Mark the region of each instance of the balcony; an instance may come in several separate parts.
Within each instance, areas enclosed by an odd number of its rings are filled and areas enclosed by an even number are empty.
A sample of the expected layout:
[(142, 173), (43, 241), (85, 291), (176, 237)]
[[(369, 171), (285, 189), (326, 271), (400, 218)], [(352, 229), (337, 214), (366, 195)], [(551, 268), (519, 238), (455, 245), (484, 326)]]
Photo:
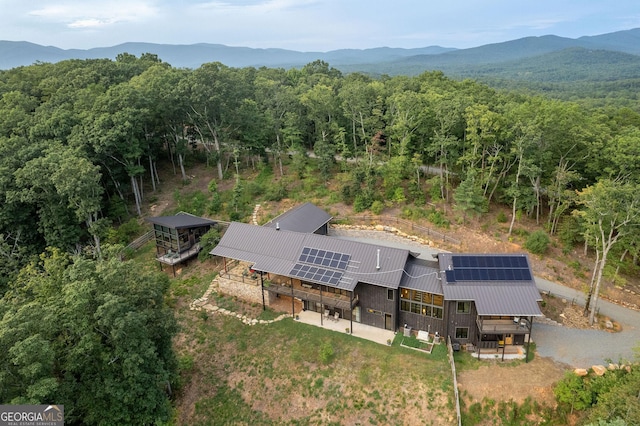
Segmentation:
[(265, 282), (264, 286), (265, 290), (278, 294), (289, 296), (293, 296), (300, 299), (319, 303), (321, 302), (326, 305), (350, 311), (358, 304), (358, 299), (356, 295), (352, 302), (350, 297), (345, 295), (328, 292), (322, 292), (322, 298), (320, 295), (320, 290), (314, 288), (310, 285), (295, 279), (293, 282), (293, 290), (290, 282), (276, 280)]
[(515, 317), (511, 319), (486, 319), (482, 317), (477, 317), (476, 321), (479, 332), (483, 334), (527, 334), (531, 332), (531, 321), (525, 318)]

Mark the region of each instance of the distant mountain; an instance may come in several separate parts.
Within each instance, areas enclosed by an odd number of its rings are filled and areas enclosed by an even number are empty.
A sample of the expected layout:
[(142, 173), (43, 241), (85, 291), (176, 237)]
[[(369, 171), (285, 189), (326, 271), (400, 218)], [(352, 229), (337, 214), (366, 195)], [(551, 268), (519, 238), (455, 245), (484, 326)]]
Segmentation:
[(466, 49), (458, 49), (435, 46), (413, 49), (390, 48), (386, 47), (370, 49), (345, 49), (326, 52), (301, 52), (283, 49), (260, 49), (212, 44), (175, 45), (142, 43), (127, 43), (111, 47), (82, 50), (76, 49), (66, 50), (24, 42), (0, 41), (0, 70), (39, 62), (55, 62), (67, 59), (115, 58), (119, 53), (129, 53), (138, 56), (144, 53), (156, 54), (161, 60), (179, 68), (196, 68), (207, 62), (220, 62), (232, 67), (299, 67), (319, 59), (344, 72), (362, 72), (379, 75), (414, 75), (431, 70), (439, 70), (451, 75), (466, 77), (490, 75), (506, 78), (549, 78), (559, 81), (564, 79), (601, 78), (607, 75), (632, 76), (640, 72), (637, 62), (640, 54), (640, 28), (595, 36), (587, 36), (574, 39), (551, 35), (525, 38)]
[(210, 44), (176, 45), (145, 43), (126, 43), (111, 47), (95, 48), (86, 50), (74, 49), (65, 50), (50, 46), (43, 46), (27, 42), (0, 41), (0, 69), (7, 69), (39, 62), (56, 62), (68, 59), (96, 59), (100, 58), (115, 59), (118, 54), (127, 53), (138, 56), (144, 53), (156, 54), (161, 60), (179, 68), (197, 68), (206, 62), (220, 62), (231, 67), (265, 66), (270, 67), (298, 67), (319, 59), (325, 60), (332, 65), (393, 61), (412, 56), (438, 54), (454, 50), (437, 46), (409, 49), (383, 47), (379, 48), (359, 50), (355, 49), (345, 49), (326, 52), (301, 52), (283, 49), (259, 49), (243, 47), (232, 47), (219, 44)]

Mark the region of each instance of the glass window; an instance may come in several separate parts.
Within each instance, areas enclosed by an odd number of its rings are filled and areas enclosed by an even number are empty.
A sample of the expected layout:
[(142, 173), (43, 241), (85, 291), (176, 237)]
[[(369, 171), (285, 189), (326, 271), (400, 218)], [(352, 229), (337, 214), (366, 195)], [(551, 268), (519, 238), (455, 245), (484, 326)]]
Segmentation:
[(411, 292), (411, 296), (412, 296), (411, 300), (418, 302), (420, 302), (422, 299), (422, 292), (413, 290)]
[(457, 303), (457, 313), (468, 314), (470, 311), (470, 302), (468, 301), (460, 301), (458, 302)]
[(433, 307), (432, 310), (432, 317), (433, 317), (441, 319), (443, 318), (443, 309), (441, 308)]
[(456, 327), (455, 332), (455, 338), (458, 339), (468, 339), (469, 329), (468, 327)]
[(406, 312), (410, 312), (410, 302), (406, 301), (401, 301), (400, 308), (401, 310)]
[(435, 295), (434, 293), (433, 298), (433, 304), (437, 306), (443, 306), (443, 296), (441, 295)]
[(394, 293), (393, 289), (388, 289), (387, 292), (387, 299), (390, 300), (394, 300)]
[(411, 312), (414, 313), (420, 314), (421, 312), (421, 305), (417, 303), (411, 303)]
[(403, 299), (409, 299), (409, 290), (402, 287), (400, 297)]
[(431, 317), (432, 307), (427, 305), (423, 305), (422, 310), (422, 315)]

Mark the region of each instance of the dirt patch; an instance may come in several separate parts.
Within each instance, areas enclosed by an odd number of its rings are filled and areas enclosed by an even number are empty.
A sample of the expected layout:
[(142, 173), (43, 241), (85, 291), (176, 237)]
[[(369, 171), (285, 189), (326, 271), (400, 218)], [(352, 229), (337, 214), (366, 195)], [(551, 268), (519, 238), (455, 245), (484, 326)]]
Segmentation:
[(558, 297), (551, 296), (547, 294), (542, 294), (543, 300), (541, 305), (541, 309), (546, 318), (554, 321), (566, 327), (584, 329), (594, 329), (603, 330), (611, 332), (618, 332), (622, 330), (622, 326), (613, 319), (602, 315), (598, 315), (593, 325), (589, 325), (589, 317), (584, 315), (584, 307), (577, 304), (573, 301)]
[(528, 397), (540, 403), (553, 408), (556, 404), (553, 392), (553, 385), (562, 378), (567, 368), (548, 358), (537, 357), (527, 363), (520, 363), (516, 365), (502, 364), (496, 361), (486, 361), (486, 365), (482, 365), (476, 370), (470, 370), (459, 373), (458, 380), (461, 397), (469, 407), (472, 403), (481, 403), (485, 397), (497, 401), (511, 401), (521, 403)]

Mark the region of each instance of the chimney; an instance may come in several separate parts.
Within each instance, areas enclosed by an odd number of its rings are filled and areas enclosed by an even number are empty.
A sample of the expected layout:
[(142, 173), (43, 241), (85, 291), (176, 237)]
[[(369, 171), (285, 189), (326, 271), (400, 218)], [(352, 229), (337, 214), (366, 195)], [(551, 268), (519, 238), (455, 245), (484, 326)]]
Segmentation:
[(276, 222), (276, 230), (280, 231), (278, 230), (280, 230), (279, 222)]
[(379, 270), (380, 268), (380, 249), (377, 249), (377, 257), (376, 270)]

